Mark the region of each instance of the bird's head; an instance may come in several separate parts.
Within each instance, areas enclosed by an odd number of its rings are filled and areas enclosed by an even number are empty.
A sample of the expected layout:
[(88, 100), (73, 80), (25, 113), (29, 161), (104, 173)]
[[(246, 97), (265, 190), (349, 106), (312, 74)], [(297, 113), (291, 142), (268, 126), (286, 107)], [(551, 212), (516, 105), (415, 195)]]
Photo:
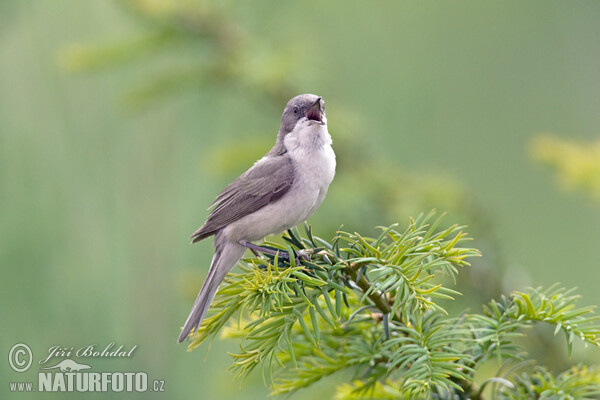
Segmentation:
[(280, 133), (286, 134), (293, 131), (299, 123), (305, 125), (326, 125), (327, 121), (325, 112), (324, 103), (321, 97), (311, 94), (302, 94), (291, 99), (287, 104), (284, 110), (282, 117)]

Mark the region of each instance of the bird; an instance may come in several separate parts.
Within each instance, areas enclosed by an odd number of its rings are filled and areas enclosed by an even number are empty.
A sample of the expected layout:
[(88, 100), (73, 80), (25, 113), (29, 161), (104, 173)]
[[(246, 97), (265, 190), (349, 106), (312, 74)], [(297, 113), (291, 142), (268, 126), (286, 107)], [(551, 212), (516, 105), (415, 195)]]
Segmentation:
[(254, 244), (268, 235), (280, 233), (297, 225), (309, 218), (322, 203), (335, 174), (336, 158), (328, 128), (323, 98), (313, 94), (302, 94), (292, 98), (285, 107), (281, 119), (281, 123), (274, 146), (250, 168), (232, 182), (217, 196), (207, 219), (203, 225), (191, 235), (192, 244), (214, 235), (214, 253), (208, 273), (179, 337), (178, 343), (197, 333), (221, 283), (227, 274), (239, 261), (247, 249), (273, 254), (273, 250)]

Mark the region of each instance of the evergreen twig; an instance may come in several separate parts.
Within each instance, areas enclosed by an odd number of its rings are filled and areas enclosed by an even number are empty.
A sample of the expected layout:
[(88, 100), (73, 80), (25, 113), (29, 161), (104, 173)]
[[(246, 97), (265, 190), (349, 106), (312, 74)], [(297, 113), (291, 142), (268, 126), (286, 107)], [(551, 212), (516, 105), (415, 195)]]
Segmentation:
[(267, 245), (294, 255), (305, 254), (308, 258), (265, 256), (249, 258), (242, 267), (242, 272), (229, 274), (212, 304), (210, 317), (206, 318), (190, 346), (190, 350), (221, 333), (225, 337), (242, 339), (239, 353), (233, 355), (233, 369), (241, 379), (260, 366), (275, 395), (289, 393), (310, 385), (341, 370), (354, 371), (354, 382), (336, 388), (336, 399), (380, 398), (421, 399), (485, 399), (486, 392), (502, 399), (525, 399), (523, 393), (544, 393), (549, 390), (562, 391), (573, 397), (555, 398), (594, 398), (600, 379), (598, 370), (581, 367), (554, 377), (550, 372), (540, 369), (519, 375), (499, 373), (480, 386), (474, 383), (475, 372), (486, 360), (493, 359), (500, 361), (524, 358), (522, 349), (515, 339), (536, 321), (551, 324), (566, 334), (569, 349), (576, 337), (589, 344), (600, 345), (600, 327), (591, 307), (576, 307), (578, 296), (555, 285), (547, 289), (538, 288), (517, 292), (487, 304), (481, 313), (465, 313), (457, 317), (449, 316), (439, 299), (451, 299), (459, 293), (441, 284), (440, 275), (456, 278), (460, 267), (468, 265), (467, 258), (480, 255), (476, 249), (463, 246), (467, 238), (458, 225), (441, 228), (441, 219), (431, 214), (412, 220), (404, 231), (396, 231), (396, 225), (384, 228), (379, 236), (373, 238), (342, 231), (330, 242), (315, 236), (307, 224), (304, 237), (294, 228), (282, 236), (284, 244), (268, 242)]

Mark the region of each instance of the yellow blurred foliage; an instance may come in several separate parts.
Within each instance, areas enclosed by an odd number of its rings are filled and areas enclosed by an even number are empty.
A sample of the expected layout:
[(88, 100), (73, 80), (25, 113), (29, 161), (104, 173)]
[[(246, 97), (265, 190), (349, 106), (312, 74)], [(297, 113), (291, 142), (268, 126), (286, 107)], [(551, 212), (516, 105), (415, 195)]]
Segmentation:
[(546, 135), (540, 135), (531, 141), (530, 152), (532, 158), (538, 162), (551, 167), (557, 174), (564, 188), (569, 190), (582, 189), (592, 197), (595, 201), (600, 201), (600, 139), (593, 142), (588, 143), (562, 139)]

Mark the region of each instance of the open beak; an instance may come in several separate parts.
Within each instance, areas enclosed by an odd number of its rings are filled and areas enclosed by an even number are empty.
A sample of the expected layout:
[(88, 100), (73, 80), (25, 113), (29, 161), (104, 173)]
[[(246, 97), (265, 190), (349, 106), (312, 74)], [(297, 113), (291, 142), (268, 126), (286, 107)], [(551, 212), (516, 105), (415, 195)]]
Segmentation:
[(322, 123), (323, 123), (322, 100), (320, 96), (315, 102), (315, 103), (308, 108), (305, 113), (305, 116), (310, 120), (316, 121)]

